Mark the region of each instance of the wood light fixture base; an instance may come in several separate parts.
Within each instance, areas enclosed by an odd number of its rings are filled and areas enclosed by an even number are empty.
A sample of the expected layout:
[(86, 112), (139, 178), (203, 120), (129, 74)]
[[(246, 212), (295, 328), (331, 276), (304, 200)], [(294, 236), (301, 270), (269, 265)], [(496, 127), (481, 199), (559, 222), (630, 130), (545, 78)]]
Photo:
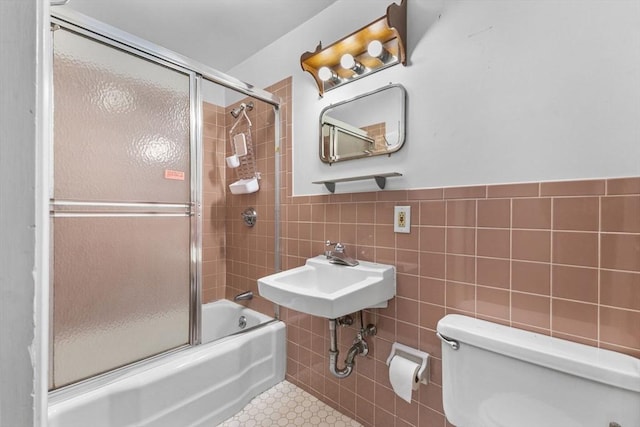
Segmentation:
[(318, 87), (320, 96), (326, 91), (333, 89), (370, 74), (400, 63), (406, 66), (406, 44), (407, 0), (402, 0), (401, 4), (392, 3), (387, 9), (386, 15), (378, 19), (345, 37), (324, 48), (321, 41), (313, 52), (307, 51), (300, 56), (301, 68), (312, 75)]

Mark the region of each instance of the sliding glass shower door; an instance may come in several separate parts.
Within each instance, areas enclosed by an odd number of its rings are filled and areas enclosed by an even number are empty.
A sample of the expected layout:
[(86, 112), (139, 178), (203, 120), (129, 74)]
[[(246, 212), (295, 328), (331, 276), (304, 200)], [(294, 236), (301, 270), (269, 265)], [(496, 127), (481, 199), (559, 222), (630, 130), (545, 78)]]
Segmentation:
[(51, 205), (52, 249), (51, 365), (50, 388), (55, 389), (187, 344), (191, 338), (190, 310), (193, 305), (195, 278), (193, 240), (195, 221), (192, 214), (195, 196), (192, 130), (190, 125), (194, 74), (127, 51), (75, 31), (62, 28), (54, 31), (54, 172)]

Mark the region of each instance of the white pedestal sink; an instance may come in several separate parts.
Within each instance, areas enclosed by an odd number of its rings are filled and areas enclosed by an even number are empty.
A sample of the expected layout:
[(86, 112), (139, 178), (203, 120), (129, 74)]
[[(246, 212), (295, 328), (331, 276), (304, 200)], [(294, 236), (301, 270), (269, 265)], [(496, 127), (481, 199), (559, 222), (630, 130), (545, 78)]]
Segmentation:
[(395, 267), (390, 265), (362, 261), (355, 267), (333, 264), (321, 255), (307, 260), (305, 265), (258, 279), (258, 287), (260, 295), (277, 304), (302, 312), (331, 319), (335, 319), (366, 308), (387, 307), (387, 301), (394, 297), (396, 292), (396, 276)]

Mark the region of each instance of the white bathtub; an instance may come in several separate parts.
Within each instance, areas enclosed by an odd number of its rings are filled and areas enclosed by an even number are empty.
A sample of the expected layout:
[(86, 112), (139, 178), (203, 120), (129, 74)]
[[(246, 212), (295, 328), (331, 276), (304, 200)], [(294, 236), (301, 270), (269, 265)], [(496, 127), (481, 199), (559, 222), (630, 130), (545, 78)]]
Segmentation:
[(284, 322), (275, 322), (253, 329), (251, 327), (268, 321), (268, 317), (229, 301), (223, 300), (203, 306), (203, 342), (215, 340), (219, 337), (240, 331), (238, 324), (241, 315), (247, 318), (246, 332), (171, 354), (102, 384), (86, 384), (56, 394), (49, 399), (49, 427), (119, 427), (132, 426), (174, 427), (203, 426), (212, 427), (236, 413), (255, 396), (283, 380), (285, 375), (286, 352), (285, 348), (286, 336)]

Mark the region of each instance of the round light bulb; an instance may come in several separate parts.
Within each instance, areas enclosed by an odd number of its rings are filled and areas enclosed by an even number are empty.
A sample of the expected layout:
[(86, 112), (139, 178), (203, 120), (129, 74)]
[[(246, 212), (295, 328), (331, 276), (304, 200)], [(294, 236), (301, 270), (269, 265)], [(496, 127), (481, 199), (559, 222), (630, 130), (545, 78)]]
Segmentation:
[(347, 53), (342, 56), (340, 62), (341, 66), (346, 69), (352, 69), (354, 68), (356, 64), (353, 55)]
[(367, 51), (370, 56), (375, 57), (380, 57), (383, 53), (384, 49), (382, 43), (378, 40), (373, 40), (368, 44)]
[(318, 77), (323, 81), (328, 81), (335, 77), (335, 75), (331, 70), (331, 69), (325, 66), (322, 66), (318, 71)]

